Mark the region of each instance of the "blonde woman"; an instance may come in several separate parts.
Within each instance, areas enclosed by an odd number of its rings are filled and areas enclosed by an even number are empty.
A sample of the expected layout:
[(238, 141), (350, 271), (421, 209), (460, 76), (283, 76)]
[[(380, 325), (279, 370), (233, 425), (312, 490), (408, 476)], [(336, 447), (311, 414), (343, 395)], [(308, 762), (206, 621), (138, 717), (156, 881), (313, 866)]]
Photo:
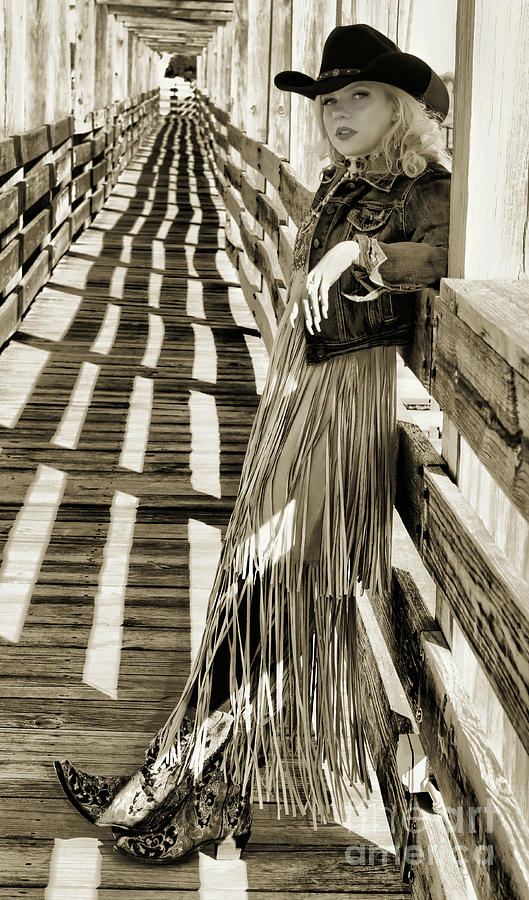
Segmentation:
[(152, 863), (175, 863), (198, 847), (232, 836), (241, 849), (251, 834), (251, 801), (274, 798), (286, 813), (310, 813), (315, 827), (342, 810), (353, 781), (358, 780), (371, 792), (363, 724), (372, 711), (362, 700), (362, 672), (357, 650), (357, 591), (389, 591), (396, 421), (396, 346), (412, 341), (417, 291), (447, 275), (450, 172), (440, 125), (449, 109), (446, 86), (423, 60), (400, 51), (393, 42), (367, 24), (335, 27), (324, 44), (320, 73), (315, 79), (298, 71), (276, 74), (275, 85), (314, 100), (322, 132), (321, 152), (331, 159), (296, 239), (287, 302), (272, 350), (267, 380), (251, 431), (236, 501), (223, 544), (199, 653), (178, 705), (148, 748), (144, 766), (131, 776), (106, 779), (78, 771), (67, 761), (54, 765), (70, 801), (96, 825), (113, 824), (117, 850)]

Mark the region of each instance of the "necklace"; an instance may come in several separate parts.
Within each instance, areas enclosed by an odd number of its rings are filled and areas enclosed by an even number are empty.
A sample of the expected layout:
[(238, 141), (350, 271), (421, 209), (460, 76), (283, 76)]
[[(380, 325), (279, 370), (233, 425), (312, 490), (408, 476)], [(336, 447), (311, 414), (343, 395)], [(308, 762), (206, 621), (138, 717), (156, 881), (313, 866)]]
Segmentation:
[(356, 165), (352, 166), (350, 159), (344, 161), (345, 169), (343, 173), (331, 190), (326, 193), (315, 207), (311, 209), (299, 226), (293, 248), (293, 269), (300, 269), (304, 268), (311, 238), (321, 211), (324, 205), (344, 181), (353, 179), (367, 170), (371, 156), (355, 157)]

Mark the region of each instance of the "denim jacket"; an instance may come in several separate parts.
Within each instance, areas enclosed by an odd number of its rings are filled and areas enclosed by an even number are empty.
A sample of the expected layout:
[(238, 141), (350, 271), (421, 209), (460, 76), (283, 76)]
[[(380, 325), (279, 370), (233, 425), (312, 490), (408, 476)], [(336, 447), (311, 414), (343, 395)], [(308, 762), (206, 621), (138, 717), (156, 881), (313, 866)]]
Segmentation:
[[(440, 278), (446, 276), (449, 232), (450, 172), (438, 162), (429, 162), (424, 172), (415, 177), (385, 173), (372, 173), (345, 180), (321, 210), (315, 225), (309, 250), (308, 271), (312, 270), (329, 249), (341, 241), (357, 240), (360, 250), (359, 262), (345, 270), (329, 289), (328, 318), (321, 318), (320, 330), (311, 335), (305, 323), (305, 351), (307, 364), (316, 364), (345, 353), (381, 345), (403, 346), (413, 340), (417, 295), (426, 286), (438, 286)], [(322, 182), (315, 193), (311, 207), (315, 208), (343, 174), (343, 165), (324, 170)]]

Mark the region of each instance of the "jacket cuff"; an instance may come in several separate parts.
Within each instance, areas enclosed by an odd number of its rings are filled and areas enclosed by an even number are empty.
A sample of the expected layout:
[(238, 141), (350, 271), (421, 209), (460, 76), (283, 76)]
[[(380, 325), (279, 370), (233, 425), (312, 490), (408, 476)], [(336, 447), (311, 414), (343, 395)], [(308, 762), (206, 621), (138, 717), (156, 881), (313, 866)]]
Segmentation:
[(371, 282), (383, 288), (384, 282), (379, 270), (380, 265), (388, 259), (382, 250), (376, 238), (372, 238), (364, 234), (356, 233), (354, 237), (359, 246), (359, 260), (358, 265), (366, 270), (368, 276)]

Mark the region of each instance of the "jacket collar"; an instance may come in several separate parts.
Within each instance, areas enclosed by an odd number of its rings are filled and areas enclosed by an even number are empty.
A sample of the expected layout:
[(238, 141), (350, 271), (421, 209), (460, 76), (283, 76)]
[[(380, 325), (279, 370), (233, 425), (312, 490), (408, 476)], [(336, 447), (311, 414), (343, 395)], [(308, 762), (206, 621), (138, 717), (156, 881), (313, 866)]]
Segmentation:
[[(354, 175), (354, 178), (361, 180), (372, 186), (385, 192), (390, 192), (399, 173), (393, 174), (386, 172), (371, 172), (363, 174), (359, 173)], [(342, 163), (338, 163), (335, 168), (336, 173), (341, 177), (345, 168), (346, 168)]]
[(398, 175), (386, 172), (361, 174), (358, 177), (372, 186), (378, 189), (386, 192), (390, 192)]

